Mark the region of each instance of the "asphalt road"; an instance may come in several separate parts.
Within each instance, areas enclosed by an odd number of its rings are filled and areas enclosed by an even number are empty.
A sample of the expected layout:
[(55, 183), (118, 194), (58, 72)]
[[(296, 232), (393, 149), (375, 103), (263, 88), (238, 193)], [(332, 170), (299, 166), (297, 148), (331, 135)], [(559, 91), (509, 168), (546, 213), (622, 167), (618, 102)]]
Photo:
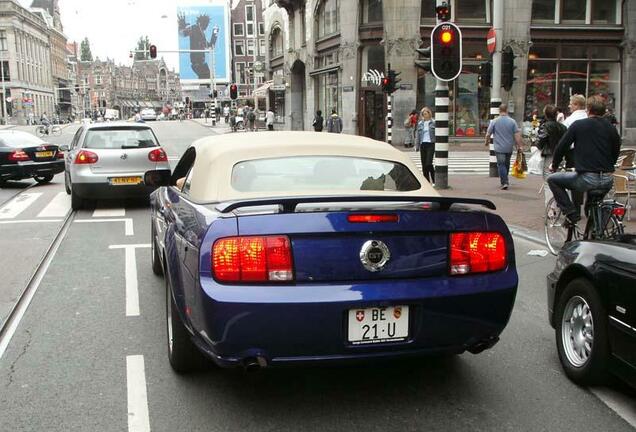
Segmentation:
[[(0, 353), (0, 429), (8, 431), (147, 431), (204, 431), (355, 430), (456, 431), (634, 431), (633, 427), (606, 404), (608, 390), (615, 394), (616, 410), (633, 415), (635, 393), (618, 385), (605, 389), (583, 389), (572, 384), (561, 371), (555, 348), (554, 335), (546, 320), (545, 276), (555, 263), (553, 257), (528, 256), (528, 251), (543, 247), (517, 238), (516, 247), (520, 284), (514, 312), (499, 344), (482, 354), (364, 366), (267, 370), (249, 375), (240, 370), (213, 370), (187, 376), (174, 375), (167, 361), (164, 282), (150, 271), (149, 226), (148, 209), (141, 203), (99, 203), (97, 209), (76, 212), (35, 294), (4, 354)], [(170, 155), (178, 156), (192, 140), (211, 132), (191, 122), (171, 123), (152, 125)], [(15, 265), (11, 251), (2, 247), (2, 261)], [(29, 229), (38, 233), (51, 228), (34, 222)]]

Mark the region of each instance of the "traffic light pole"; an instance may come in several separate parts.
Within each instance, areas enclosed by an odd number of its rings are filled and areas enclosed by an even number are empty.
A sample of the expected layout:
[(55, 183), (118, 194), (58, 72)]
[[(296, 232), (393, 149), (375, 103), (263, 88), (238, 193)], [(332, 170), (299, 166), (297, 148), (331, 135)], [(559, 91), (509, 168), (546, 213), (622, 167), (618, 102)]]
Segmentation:
[(386, 129), (386, 140), (388, 144), (392, 144), (392, 127), (393, 123), (392, 118), (392, 94), (390, 93), (386, 93), (387, 101), (387, 106)]
[(215, 69), (215, 45), (211, 45), (209, 49), (210, 58), (211, 58), (209, 70), (210, 70), (210, 91), (213, 97), (212, 106), (212, 116), (211, 114), (212, 122), (212, 126), (216, 126), (216, 113), (217, 99), (215, 95), (216, 90)]
[[(501, 94), (502, 59), (503, 17), (503, 6), (504, 0), (494, 0), (493, 9), (493, 27), (495, 31), (496, 43), (493, 55), (493, 64), (491, 82), (492, 82), (490, 106), (490, 116), (491, 122), (499, 113), (499, 107), (502, 103)], [(489, 177), (498, 177), (497, 160), (494, 145), (494, 140), (490, 136), (489, 147)]]
[[(435, 102), (435, 156), (434, 160), (435, 172), (435, 185), (436, 189), (448, 189), (448, 162), (449, 144), (448, 140), (449, 130), (449, 89), (448, 82), (436, 79)], [(436, 6), (437, 24), (443, 22), (437, 14), (437, 8), (448, 4), (446, 0), (436, 0)]]

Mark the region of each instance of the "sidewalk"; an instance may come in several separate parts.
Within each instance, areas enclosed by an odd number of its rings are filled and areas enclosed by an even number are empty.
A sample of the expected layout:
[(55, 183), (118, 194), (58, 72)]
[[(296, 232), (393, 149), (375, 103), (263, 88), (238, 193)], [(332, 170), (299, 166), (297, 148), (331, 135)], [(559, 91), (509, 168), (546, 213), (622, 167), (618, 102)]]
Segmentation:
[[(458, 197), (482, 198), (492, 201), (497, 207), (496, 213), (500, 215), (509, 226), (519, 227), (529, 235), (540, 239), (544, 239), (544, 225), (543, 218), (545, 209), (543, 192), (539, 194), (542, 183), (542, 176), (530, 175), (523, 179), (510, 178), (511, 185), (509, 189), (505, 191), (499, 189), (499, 179), (481, 175), (463, 175), (461, 176), (449, 176), (449, 190), (439, 190), (441, 196)], [(632, 221), (624, 219), (625, 231), (631, 233), (636, 233), (636, 212), (632, 212)]]

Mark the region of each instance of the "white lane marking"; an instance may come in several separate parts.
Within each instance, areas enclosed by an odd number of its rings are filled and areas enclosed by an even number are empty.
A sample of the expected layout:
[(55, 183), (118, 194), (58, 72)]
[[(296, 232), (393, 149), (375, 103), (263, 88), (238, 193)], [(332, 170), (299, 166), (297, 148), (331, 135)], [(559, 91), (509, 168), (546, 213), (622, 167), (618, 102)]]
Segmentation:
[(612, 410), (618, 414), (622, 418), (633, 427), (636, 427), (636, 402), (624, 394), (615, 391), (605, 387), (591, 388), (591, 392), (595, 395)]
[(0, 219), (10, 219), (14, 218), (24, 211), (38, 199), (42, 195), (41, 191), (40, 193), (21, 193), (0, 209)]
[(136, 248), (150, 248), (150, 244), (137, 244), (133, 245), (110, 245), (109, 249), (125, 249), (125, 271), (126, 301), (126, 316), (128, 317), (141, 315), (140, 314), (137, 271), (136, 252), (135, 253)]
[(0, 225), (5, 224), (21, 224), (28, 223), (26, 224), (35, 223), (44, 223), (61, 222), (64, 220), (62, 219), (40, 219), (36, 220), (18, 220), (4, 221), (0, 221)]
[(71, 199), (69, 195), (65, 192), (59, 192), (36, 217), (41, 218), (47, 218), (64, 217), (68, 212), (71, 208)]
[(118, 219), (112, 218), (114, 219), (81, 219), (73, 221), (79, 223), (93, 223), (116, 222), (124, 222), (125, 226), (125, 236), (134, 236), (133, 222), (133, 218), (116, 218)]
[(150, 432), (146, 379), (145, 378), (145, 368), (143, 355), (131, 355), (126, 357), (127, 379), (128, 432)]
[(92, 217), (94, 218), (113, 217), (124, 217), (125, 215), (125, 208), (118, 208), (106, 209), (96, 208), (93, 213)]
[(9, 319), (2, 333), (0, 333), (0, 359), (2, 358), (16, 330), (28, 308), (44, 277), (48, 271), (49, 267), (69, 229), (72, 224), (68, 223), (63, 226), (62, 230), (54, 242), (41, 265), (34, 275), (34, 277), (29, 283), (24, 293), (24, 296), (18, 307)]

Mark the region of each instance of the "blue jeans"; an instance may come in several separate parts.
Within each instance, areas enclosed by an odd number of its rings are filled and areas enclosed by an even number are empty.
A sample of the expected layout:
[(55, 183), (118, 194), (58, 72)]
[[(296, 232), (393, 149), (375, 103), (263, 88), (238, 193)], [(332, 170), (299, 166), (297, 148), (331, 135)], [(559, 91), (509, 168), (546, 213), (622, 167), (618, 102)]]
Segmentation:
[(498, 171), (500, 179), (501, 185), (508, 185), (509, 181), (508, 177), (510, 166), (511, 157), (512, 153), (502, 153), (496, 152), (497, 164)]
[[(566, 189), (568, 189), (581, 194), (590, 190), (604, 189), (608, 191), (612, 188), (613, 182), (613, 177), (611, 173), (603, 173), (605, 174), (596, 173), (558, 172), (553, 174), (548, 177), (547, 182), (553, 194), (557, 204), (564, 214), (569, 216), (574, 215), (578, 216), (580, 212), (580, 203), (573, 203)], [(579, 201), (578, 197), (575, 201)]]

